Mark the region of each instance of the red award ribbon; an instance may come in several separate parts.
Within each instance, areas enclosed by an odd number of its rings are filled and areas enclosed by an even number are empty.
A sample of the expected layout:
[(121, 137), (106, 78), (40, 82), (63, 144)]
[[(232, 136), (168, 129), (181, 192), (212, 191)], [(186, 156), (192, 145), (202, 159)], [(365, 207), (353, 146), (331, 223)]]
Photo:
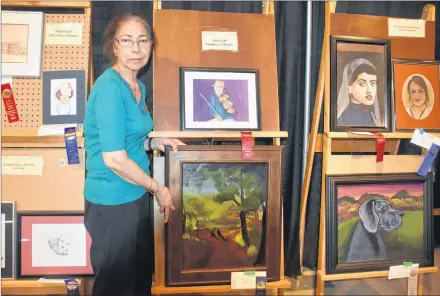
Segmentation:
[(17, 122), (19, 121), (19, 117), (11, 87), (10, 83), (6, 83), (1, 85), (1, 92), (4, 106), (6, 114), (7, 114), (8, 122), (10, 123)]
[(246, 160), (250, 160), (253, 159), (253, 147), (254, 141), (251, 132), (241, 132), (242, 146), (242, 159)]
[(379, 133), (377, 133), (376, 136), (376, 154), (377, 152), (376, 158), (376, 162), (382, 162), (383, 160), (385, 144), (385, 139), (383, 135)]

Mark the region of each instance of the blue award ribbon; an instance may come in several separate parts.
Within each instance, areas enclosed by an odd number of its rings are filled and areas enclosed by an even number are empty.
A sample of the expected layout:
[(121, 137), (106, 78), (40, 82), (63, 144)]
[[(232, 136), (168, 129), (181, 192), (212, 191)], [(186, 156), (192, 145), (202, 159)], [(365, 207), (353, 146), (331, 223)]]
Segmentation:
[(426, 176), (429, 171), (430, 170), (435, 159), (437, 155), (440, 148), (440, 146), (434, 143), (433, 143), (430, 148), (423, 161), (417, 173), (418, 175), (422, 176)]
[(71, 164), (78, 164), (80, 163), (79, 158), (77, 142), (76, 133), (76, 128), (74, 127), (67, 127), (69, 128), (65, 128), (64, 136), (65, 140), (66, 152), (69, 166)]
[(255, 295), (258, 296), (266, 296), (266, 288), (267, 280), (265, 276), (256, 276), (256, 291)]
[(66, 279), (64, 280), (66, 287), (67, 292), (66, 295), (69, 296), (80, 296), (80, 293), (78, 284), (76, 280), (74, 279)]

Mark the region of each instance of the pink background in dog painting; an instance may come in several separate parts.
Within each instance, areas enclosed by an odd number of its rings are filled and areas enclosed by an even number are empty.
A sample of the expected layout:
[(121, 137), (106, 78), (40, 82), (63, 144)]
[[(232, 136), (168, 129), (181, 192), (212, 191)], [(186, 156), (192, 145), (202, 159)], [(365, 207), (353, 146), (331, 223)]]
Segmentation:
[(350, 196), (357, 200), (365, 193), (374, 194), (379, 194), (391, 197), (399, 191), (404, 189), (408, 191), (411, 195), (416, 196), (420, 196), (423, 192), (423, 184), (419, 183), (403, 183), (399, 184), (382, 184), (360, 185), (354, 185), (338, 186), (338, 198), (346, 196)]
[(92, 275), (93, 271), (90, 259), (90, 254), (91, 238), (87, 231), (85, 232), (87, 237), (86, 238), (86, 266), (82, 266), (74, 267), (70, 266), (66, 267), (32, 267), (32, 224), (84, 224), (84, 216), (23, 216), (20, 221), (21, 225), (21, 241), (17, 243), (21, 244), (20, 258), (21, 256), (20, 263), (21, 275), (25, 276), (40, 275)]

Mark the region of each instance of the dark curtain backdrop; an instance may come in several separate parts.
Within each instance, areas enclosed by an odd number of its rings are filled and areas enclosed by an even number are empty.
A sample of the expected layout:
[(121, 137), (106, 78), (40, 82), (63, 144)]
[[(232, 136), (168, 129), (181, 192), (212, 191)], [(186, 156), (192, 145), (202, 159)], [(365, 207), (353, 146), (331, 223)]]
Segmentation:
[[(409, 2), (403, 1), (338, 1), (336, 7), (336, 13), (344, 13), (411, 18), (420, 18), (425, 4), (436, 4), (436, 59), (440, 59), (440, 3), (433, 1), (413, 1)], [(322, 154), (317, 152), (314, 161), (311, 185), (309, 196), (306, 223), (304, 258), (304, 266), (314, 270), (317, 266), (318, 248), (321, 185)], [(312, 87), (313, 101), (316, 88), (322, 45), (324, 26), (325, 5), (322, 1), (313, 3), (313, 27), (312, 40), (313, 46), (312, 53), (314, 70), (312, 73)], [(418, 154), (422, 151), (409, 143), (409, 140), (405, 140), (400, 144), (399, 154)], [(436, 217), (434, 225), (435, 237), (436, 245), (440, 244), (440, 217)], [(435, 182), (434, 189), (434, 196), (440, 195), (440, 182)], [(434, 207), (440, 207), (440, 201), (434, 197)], [(438, 169), (440, 162), (439, 160), (433, 169)], [(322, 125), (323, 121), (321, 116), (320, 132), (322, 132)], [(313, 113), (313, 106), (314, 102), (312, 102), (311, 110)]]

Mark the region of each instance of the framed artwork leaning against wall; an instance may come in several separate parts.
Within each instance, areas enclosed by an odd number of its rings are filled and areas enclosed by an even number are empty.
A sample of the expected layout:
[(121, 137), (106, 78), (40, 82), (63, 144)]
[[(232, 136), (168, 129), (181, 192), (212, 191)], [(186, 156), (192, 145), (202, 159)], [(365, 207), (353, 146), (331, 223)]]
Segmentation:
[(395, 127), (396, 131), (413, 131), (417, 128), (422, 128), (429, 132), (440, 132), (440, 61), (409, 60), (393, 59), (393, 90), (395, 102)]
[(371, 271), (388, 270), (390, 266), (404, 264), (401, 262), (408, 261), (419, 263), (419, 267), (433, 266), (433, 217), (432, 213), (433, 201), (433, 181), (431, 172), (425, 178), (414, 173), (402, 174), (327, 175), (326, 210), (326, 263), (327, 273), (337, 273)]
[(1, 234), (1, 279), (14, 279), (16, 276), (17, 253), (16, 252), (16, 232), (17, 228), (16, 209), (16, 202), (5, 202), (1, 202), (1, 227), (2, 225)]
[(179, 147), (178, 153), (167, 150), (165, 161), (167, 184), (173, 197), (173, 203), (176, 208), (165, 227), (166, 286), (230, 284), (231, 272), (249, 270), (266, 271), (268, 281), (279, 280), (280, 274), (281, 230), (281, 168), (282, 146), (255, 146), (253, 160), (241, 160), (241, 146), (206, 146), (188, 145)]
[(258, 69), (200, 68), (180, 67), (180, 93), (181, 115), (181, 130), (260, 130), (260, 104), (259, 73)]
[(335, 132), (356, 131), (391, 131), (393, 127), (391, 117), (393, 104), (391, 104), (391, 44), (389, 39), (379, 39), (341, 36), (330, 36), (331, 42), (330, 62), (331, 66), (330, 73), (331, 86), (330, 95), (330, 130)]

